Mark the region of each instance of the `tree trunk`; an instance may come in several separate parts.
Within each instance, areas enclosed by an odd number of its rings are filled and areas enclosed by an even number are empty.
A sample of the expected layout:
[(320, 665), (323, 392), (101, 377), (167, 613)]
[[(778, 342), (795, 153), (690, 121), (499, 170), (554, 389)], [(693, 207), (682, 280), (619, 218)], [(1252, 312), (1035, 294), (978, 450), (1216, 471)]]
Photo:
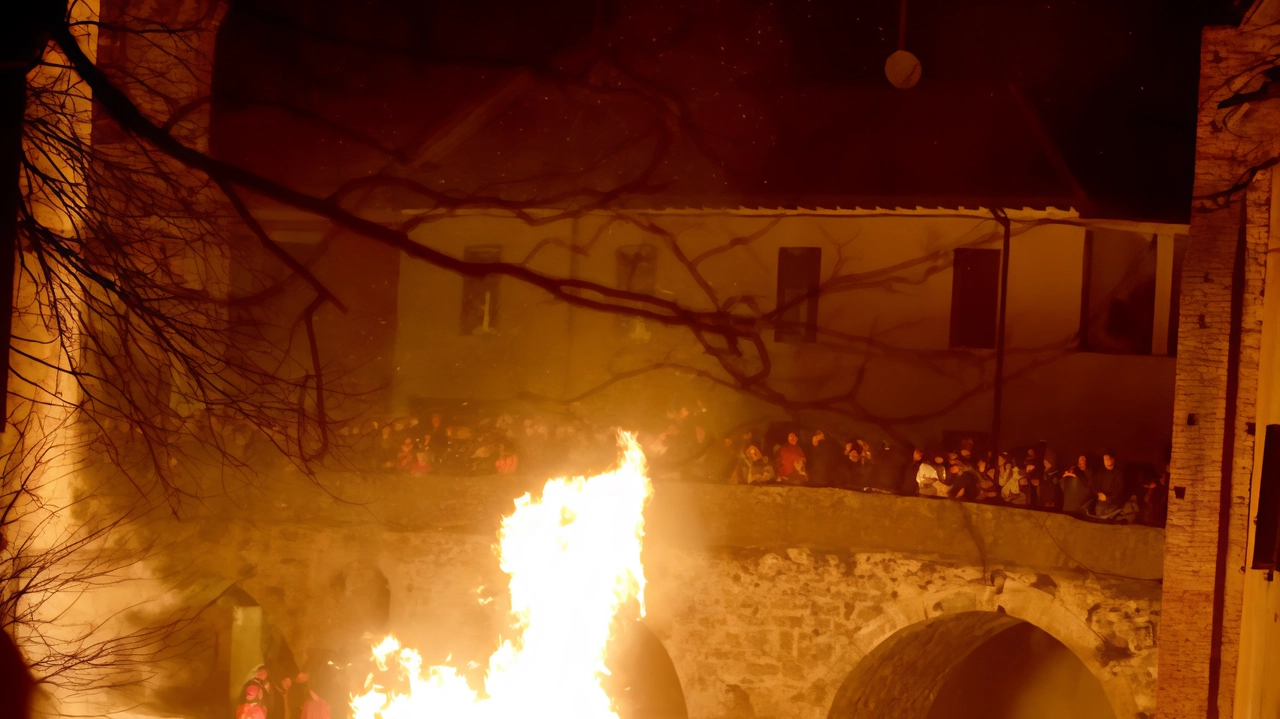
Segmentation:
[[(0, 327), (8, 345), (12, 327), (15, 264), (18, 250), (18, 216), (21, 203), (20, 175), (22, 159), (23, 120), (26, 103), (26, 79), (28, 72), (39, 58), (46, 41), (43, 23), (51, 16), (60, 19), (63, 11), (58, 3), (45, 0), (24, 0), (10, 4), (0, 16)], [(9, 353), (7, 348), (0, 355), (0, 409), (7, 421), (9, 366)]]

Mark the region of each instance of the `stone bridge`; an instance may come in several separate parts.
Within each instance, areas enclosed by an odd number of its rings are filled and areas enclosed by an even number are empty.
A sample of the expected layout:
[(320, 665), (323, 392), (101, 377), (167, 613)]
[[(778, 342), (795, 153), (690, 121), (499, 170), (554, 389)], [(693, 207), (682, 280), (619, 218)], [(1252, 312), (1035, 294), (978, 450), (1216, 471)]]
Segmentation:
[[(647, 633), (646, 681), (675, 691), (658, 714), (699, 719), (738, 717), (896, 717), (924, 719), (953, 668), (988, 639), (1017, 624), (1030, 623), (1063, 643), (1097, 679), (1118, 719), (1150, 716), (1154, 704), (1163, 530), (1094, 524), (1059, 515), (1002, 507), (821, 489), (659, 484), (646, 516)], [(487, 658), (505, 624), (505, 583), (492, 552), (498, 522), (516, 496), (541, 484), (508, 478), (341, 477), (317, 487), (299, 479), (289, 501), (245, 511), (213, 509), (215, 521), (193, 522), (185, 544), (219, 574), (205, 577), (200, 594), (206, 598), (235, 585), (240, 596), (253, 598), (303, 665), (353, 651), (365, 656), (363, 632), (393, 631), (431, 662)]]

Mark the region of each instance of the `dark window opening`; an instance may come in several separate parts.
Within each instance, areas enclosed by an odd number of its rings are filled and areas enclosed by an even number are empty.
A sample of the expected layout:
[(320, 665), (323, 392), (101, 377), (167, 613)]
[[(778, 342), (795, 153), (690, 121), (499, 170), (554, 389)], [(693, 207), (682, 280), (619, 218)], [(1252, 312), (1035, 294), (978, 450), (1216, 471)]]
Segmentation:
[[(479, 335), (495, 333), (498, 319), (498, 288), (499, 274), (488, 274), (480, 276), (464, 276), (463, 283), (460, 332), (464, 335)], [(464, 261), (471, 263), (481, 263), (500, 262), (501, 247), (496, 245), (467, 246), (464, 251)]]
[[(657, 247), (653, 245), (625, 245), (616, 250), (617, 274), (616, 285), (618, 289), (652, 296), (656, 289), (656, 271)], [(651, 337), (650, 329), (643, 318), (620, 315), (615, 320), (616, 328), (621, 335), (636, 342), (647, 342)]]
[(775, 329), (775, 342), (816, 342), (821, 260), (821, 247), (787, 247), (779, 249), (777, 279), (777, 317)]
[(1276, 570), (1280, 565), (1280, 425), (1272, 424), (1265, 427), (1264, 452), (1258, 493), (1252, 569)]
[(653, 245), (628, 245), (618, 248), (616, 253), (617, 265), (617, 287), (623, 290), (651, 295), (656, 287), (656, 270), (657, 248)]
[(1124, 354), (1151, 354), (1154, 325), (1157, 260), (1157, 241), (1155, 237), (1115, 230), (1096, 229), (1086, 233), (1080, 341), (1080, 350)]
[(999, 281), (1001, 262), (1001, 250), (960, 248), (954, 251), (954, 259), (950, 327), (950, 348), (994, 349), (996, 342), (996, 331), (999, 297)]

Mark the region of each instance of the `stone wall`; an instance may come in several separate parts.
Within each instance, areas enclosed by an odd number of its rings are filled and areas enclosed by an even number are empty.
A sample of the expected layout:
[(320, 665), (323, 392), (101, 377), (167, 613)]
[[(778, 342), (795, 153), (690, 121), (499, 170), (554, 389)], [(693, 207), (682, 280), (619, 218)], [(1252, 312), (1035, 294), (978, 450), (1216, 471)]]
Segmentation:
[[(650, 623), (673, 657), (692, 717), (792, 717), (857, 716), (832, 712), (838, 690), (880, 642), (930, 619), (971, 614), (1034, 622), (1071, 648), (1102, 682), (1119, 717), (1133, 717), (1153, 709), (1155, 646), (1159, 609), (1158, 588), (1153, 585), (1143, 591), (1079, 575), (993, 570), (994, 580), (979, 567), (930, 562), (890, 553), (839, 554), (792, 548), (777, 552), (749, 552), (703, 555), (675, 552), (654, 567)], [(964, 641), (931, 646), (925, 662), (936, 668), (939, 677), (989, 636), (964, 634)], [(920, 688), (905, 674), (884, 692), (906, 704)], [(922, 703), (917, 714), (903, 716), (924, 717), (930, 704)]]
[[(1153, 711), (1162, 530), (1092, 524), (1059, 515), (936, 500), (811, 489), (661, 484), (646, 515), (647, 619), (676, 666), (690, 718), (832, 716), (838, 691), (864, 659), (885, 641), (926, 621), (970, 615), (1034, 623), (1062, 642), (1098, 677), (1122, 719)], [(485, 660), (505, 626), (505, 582), (491, 550), (500, 515), (509, 512), (512, 498), (538, 484), (512, 477), (450, 482), (435, 480), (345, 477), (328, 479), (325, 488), (351, 504), (317, 500), (324, 493), (300, 479), (291, 500), (191, 522), (170, 560), (176, 568), (194, 553), (201, 558), (200, 574), (186, 581), (194, 603), (234, 583), (261, 604), (303, 667), (343, 652), (364, 653), (362, 633), (391, 631), (422, 650), (428, 662)], [(938, 666), (956, 662), (976, 646), (975, 634), (967, 641), (932, 648)], [(385, 611), (375, 607), (379, 577), (390, 591)]]

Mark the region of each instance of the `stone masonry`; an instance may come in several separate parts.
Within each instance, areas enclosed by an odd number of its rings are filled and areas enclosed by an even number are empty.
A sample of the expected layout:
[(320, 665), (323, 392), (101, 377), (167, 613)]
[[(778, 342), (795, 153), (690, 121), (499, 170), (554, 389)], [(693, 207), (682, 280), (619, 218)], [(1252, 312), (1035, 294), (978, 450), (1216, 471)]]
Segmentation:
[[(678, 673), (689, 716), (696, 719), (846, 716), (836, 697), (883, 642), (929, 622), (980, 622), (991, 631), (1018, 621), (1032, 622), (1068, 646), (1099, 679), (1120, 719), (1150, 716), (1154, 709), (1160, 599), (1161, 529), (1091, 524), (1060, 515), (945, 501), (813, 489), (661, 484), (646, 517), (647, 626), (661, 640)], [(504, 606), (505, 582), (492, 552), (499, 516), (510, 511), (512, 498), (535, 485), (513, 479), (469, 481), (347, 477), (325, 487), (356, 503), (334, 503), (319, 489), (300, 482), (295, 496), (245, 517), (233, 508), (189, 521), (159, 573), (200, 563), (185, 585), (197, 604), (234, 584), (254, 598), (286, 637), (299, 664), (318, 661), (334, 649), (359, 644), (364, 631), (393, 631), (432, 662), (484, 660), (507, 625)], [(952, 641), (930, 645), (929, 665), (950, 667), (991, 634), (952, 630)], [(360, 589), (380, 583), (389, 594), (384, 615), (365, 606), (378, 598)], [(905, 675), (902, 697), (916, 689)]]

